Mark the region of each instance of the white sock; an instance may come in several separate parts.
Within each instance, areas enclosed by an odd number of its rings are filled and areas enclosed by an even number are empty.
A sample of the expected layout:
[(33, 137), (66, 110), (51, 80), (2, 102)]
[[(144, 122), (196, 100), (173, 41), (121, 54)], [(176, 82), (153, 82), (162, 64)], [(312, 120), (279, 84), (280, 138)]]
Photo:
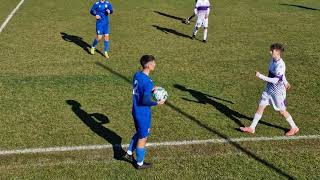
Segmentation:
[(257, 113), (254, 115), (254, 118), (252, 124), (251, 123), (250, 128), (255, 129), (259, 121), (262, 117), (262, 115)]
[(207, 35), (208, 29), (204, 29), (203, 34), (203, 40), (207, 40)]
[(141, 162), (137, 162), (138, 165), (141, 166), (143, 165), (143, 161)]
[(287, 119), (286, 119), (289, 124), (291, 127), (292, 128), (297, 128), (297, 127), (293, 120), (291, 115), (289, 115)]
[(134, 153), (132, 151), (128, 150), (127, 153), (128, 155), (132, 155)]

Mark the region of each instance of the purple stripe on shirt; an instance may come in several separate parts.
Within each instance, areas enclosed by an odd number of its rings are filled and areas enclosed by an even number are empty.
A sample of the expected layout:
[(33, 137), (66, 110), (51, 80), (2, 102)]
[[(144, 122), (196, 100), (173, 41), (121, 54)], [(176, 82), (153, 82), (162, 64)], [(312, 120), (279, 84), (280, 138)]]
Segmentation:
[(208, 6), (201, 6), (197, 7), (198, 12), (199, 11), (203, 11), (208, 9), (210, 7)]
[(277, 76), (271, 72), (269, 71), (268, 77), (272, 78), (276, 78), (275, 77), (279, 79), (279, 81), (283, 81), (283, 75), (279, 76)]

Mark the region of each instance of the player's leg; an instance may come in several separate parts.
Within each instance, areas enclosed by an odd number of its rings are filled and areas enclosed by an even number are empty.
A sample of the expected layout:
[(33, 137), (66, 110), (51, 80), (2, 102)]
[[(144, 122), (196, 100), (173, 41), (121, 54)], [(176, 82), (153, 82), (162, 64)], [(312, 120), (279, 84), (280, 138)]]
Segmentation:
[(144, 159), (146, 151), (145, 147), (150, 130), (151, 129), (141, 128), (139, 132), (139, 138), (137, 143), (136, 154), (137, 158), (136, 159), (137, 162), (136, 167), (138, 169), (143, 169), (150, 168), (152, 165), (153, 164), (144, 162)]
[(286, 134), (288, 136), (292, 136), (299, 132), (299, 128), (296, 126), (295, 122), (294, 122), (292, 117), (288, 111), (284, 110), (285, 111), (280, 111), (280, 114), (286, 119), (289, 124), (291, 128), (290, 129)]
[(202, 24), (202, 19), (199, 15), (197, 18), (196, 25), (195, 24), (194, 29), (192, 34), (192, 38), (193, 40), (196, 36), (198, 31)]
[(195, 37), (199, 29), (199, 27), (197, 27), (197, 24), (194, 28), (192, 35), (192, 39), (195, 39)]
[(97, 46), (99, 42), (102, 38), (103, 32), (103, 28), (102, 28), (103, 26), (101, 24), (97, 23), (96, 26), (96, 37), (93, 42), (91, 48), (90, 53), (93, 54), (95, 53), (96, 46)]
[(259, 105), (257, 109), (252, 122), (250, 126), (248, 127), (240, 127), (240, 130), (244, 132), (251, 133), (255, 133), (255, 129), (259, 121), (262, 117), (263, 114), (266, 107), (266, 105)]
[(131, 139), (127, 152), (123, 157), (123, 160), (127, 161), (131, 163), (136, 163), (134, 157), (133, 158), (133, 153), (136, 149), (139, 137), (139, 128), (138, 124), (139, 126), (137, 119), (137, 115), (136, 117), (135, 113), (132, 113), (133, 119), (134, 119), (134, 123), (136, 131), (136, 132)]
[(286, 109), (285, 97), (277, 96), (275, 98), (275, 104), (277, 108), (278, 110), (279, 108), (279, 113), (284, 117), (289, 124), (291, 128), (290, 129), (286, 134), (288, 136), (292, 136), (298, 133), (299, 129), (296, 125), (294, 121), (293, 120), (292, 116), (290, 114)]
[(208, 27), (204, 27), (203, 34), (203, 42), (206, 43), (207, 41), (207, 37)]
[(251, 133), (255, 133), (255, 129), (260, 119), (262, 118), (265, 108), (269, 105), (270, 97), (266, 92), (263, 92), (257, 109), (252, 122), (250, 126), (248, 127), (240, 127), (240, 130), (244, 132)]
[(90, 51), (91, 54), (93, 55), (95, 52), (96, 47), (101, 39), (102, 39), (102, 35), (97, 34), (97, 35), (92, 44)]
[(106, 58), (108, 59), (109, 57), (108, 53), (109, 51), (109, 34), (105, 34), (104, 37), (104, 53)]
[(204, 27), (203, 34), (203, 42), (206, 43), (207, 41), (208, 26), (208, 18), (205, 18), (203, 21), (203, 29)]
[(109, 23), (107, 23), (103, 25), (102, 28), (104, 36), (104, 54), (107, 59), (109, 58), (108, 51), (109, 53), (109, 33), (110, 35)]
[(132, 138), (129, 145), (127, 152), (123, 157), (123, 159), (131, 163), (135, 163), (135, 160), (133, 156), (133, 153), (136, 149), (139, 136), (138, 133), (135, 133)]
[(145, 146), (147, 141), (147, 139), (150, 133), (151, 123), (151, 111), (150, 114), (147, 112), (142, 116), (137, 118), (136, 124), (138, 137), (136, 152), (136, 160), (137, 162), (135, 167), (138, 169), (141, 169), (150, 168), (152, 165), (149, 163), (144, 162), (144, 159), (146, 150)]

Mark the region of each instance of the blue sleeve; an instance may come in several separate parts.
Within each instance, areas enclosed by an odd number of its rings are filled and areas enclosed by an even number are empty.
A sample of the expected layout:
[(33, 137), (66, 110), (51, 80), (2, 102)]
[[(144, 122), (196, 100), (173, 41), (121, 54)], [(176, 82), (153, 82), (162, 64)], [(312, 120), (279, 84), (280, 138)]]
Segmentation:
[(110, 10), (110, 14), (113, 14), (113, 8), (111, 3), (109, 3), (108, 8)]
[(142, 104), (144, 106), (156, 106), (157, 104), (158, 103), (151, 100), (152, 96), (152, 94), (153, 84), (151, 83), (146, 83), (145, 86), (143, 95)]
[(92, 7), (90, 11), (90, 14), (94, 16), (96, 16), (96, 10), (97, 4), (95, 3)]

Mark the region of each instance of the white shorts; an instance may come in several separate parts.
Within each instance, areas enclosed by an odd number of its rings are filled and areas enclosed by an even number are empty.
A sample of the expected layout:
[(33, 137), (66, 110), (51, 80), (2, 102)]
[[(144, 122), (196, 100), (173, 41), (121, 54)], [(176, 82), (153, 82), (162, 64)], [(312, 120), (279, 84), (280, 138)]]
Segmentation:
[(281, 96), (277, 95), (273, 95), (266, 92), (263, 92), (261, 98), (260, 103), (259, 101), (259, 106), (267, 106), (271, 104), (272, 104), (274, 109), (277, 111), (282, 111), (286, 110), (286, 96), (285, 94)]
[(197, 26), (198, 28), (202, 26), (206, 28), (208, 27), (208, 18), (205, 18), (205, 15), (199, 15), (197, 18), (196, 24), (196, 28)]

